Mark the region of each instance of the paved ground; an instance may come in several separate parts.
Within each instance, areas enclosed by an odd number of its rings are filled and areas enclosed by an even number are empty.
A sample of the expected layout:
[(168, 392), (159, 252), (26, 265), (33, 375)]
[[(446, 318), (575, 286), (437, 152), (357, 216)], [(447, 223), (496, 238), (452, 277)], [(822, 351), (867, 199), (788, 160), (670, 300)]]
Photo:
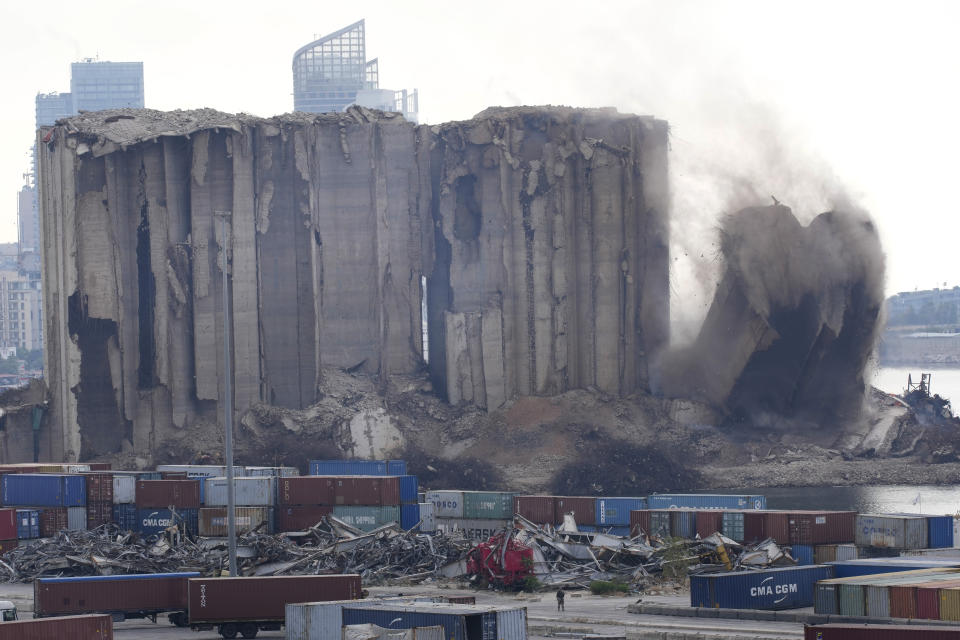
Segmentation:
[[(802, 625), (778, 622), (688, 618), (683, 617), (628, 614), (627, 606), (637, 601), (637, 597), (596, 596), (583, 592), (568, 592), (565, 612), (557, 612), (554, 594), (503, 594), (490, 591), (448, 589), (427, 585), (407, 588), (370, 588), (371, 596), (403, 594), (408, 595), (462, 594), (475, 596), (478, 604), (491, 604), (527, 607), (531, 639), (569, 637), (575, 633), (615, 633), (636, 636), (644, 631), (670, 632), (681, 634), (699, 633), (708, 636), (732, 635), (777, 640), (795, 640), (802, 637)], [(162, 618), (155, 624), (147, 620), (128, 621), (115, 624), (115, 637), (119, 640), (215, 640), (221, 637), (214, 631), (198, 632), (174, 627)], [(26, 618), (32, 616), (32, 585), (1, 584), (0, 598), (13, 600)], [(687, 605), (689, 600), (685, 596), (644, 596), (643, 602), (662, 604)], [(260, 632), (257, 638), (285, 638), (284, 632)]]

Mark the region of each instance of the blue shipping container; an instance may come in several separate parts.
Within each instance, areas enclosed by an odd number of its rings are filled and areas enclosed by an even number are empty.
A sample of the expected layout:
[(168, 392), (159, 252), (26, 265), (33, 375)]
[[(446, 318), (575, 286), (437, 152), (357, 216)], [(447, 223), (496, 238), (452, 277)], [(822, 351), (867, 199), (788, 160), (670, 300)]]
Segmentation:
[(309, 464), (309, 475), (316, 475), (347, 476), (356, 475), (383, 476), (406, 476), (406, 462), (402, 460), (312, 460)]
[(806, 545), (796, 544), (791, 546), (791, 555), (797, 560), (797, 564), (801, 566), (804, 565), (814, 565), (814, 549), (812, 545)]
[(835, 571), (835, 577), (839, 578), (854, 577), (913, 570), (918, 569), (955, 568), (960, 567), (960, 559), (922, 559), (918, 557), (891, 557), (885, 558), (860, 559), (829, 562), (825, 564), (833, 567)]
[(134, 531), (139, 529), (138, 520), (138, 513), (136, 505), (123, 503), (113, 505), (113, 522), (121, 529), (127, 531)]
[(403, 475), (399, 477), (399, 484), (400, 502), (403, 504), (414, 504), (418, 503), (418, 484), (416, 476), (408, 475)]
[(23, 509), (18, 509), (16, 513), (17, 523), (18, 539), (32, 539), (40, 537), (39, 526), (39, 510)]
[(701, 509), (720, 509), (761, 510), (766, 509), (766, 497), (759, 495), (732, 495), (710, 494), (654, 494), (646, 497), (650, 509), (684, 508)]
[(928, 519), (928, 548), (949, 548), (953, 547), (953, 516), (930, 516)]
[(647, 499), (643, 497), (603, 497), (596, 499), (596, 512), (595, 521), (597, 525), (630, 526), (630, 510), (647, 510)]
[(199, 509), (177, 509), (177, 522), (174, 522), (171, 511), (167, 509), (148, 509), (138, 509), (136, 528), (140, 533), (146, 536), (155, 535), (161, 533), (173, 524), (183, 523), (189, 532), (194, 534), (198, 531)]
[(767, 570), (694, 575), (690, 577), (691, 606), (697, 607), (775, 610), (808, 607), (813, 605), (816, 581), (833, 578), (833, 567), (818, 565)]
[(2, 503), (7, 506), (86, 506), (86, 482), (84, 477), (80, 475), (48, 474), (7, 474), (2, 477)]
[(404, 530), (408, 530), (417, 525), (420, 520), (420, 508), (419, 504), (405, 504), (400, 506), (400, 522), (401, 526)]
[[(495, 611), (481, 611), (456, 608), (444, 609), (444, 611), (394, 607), (352, 609), (345, 607), (342, 610), (342, 625), (367, 624), (375, 624), (384, 628), (407, 629), (418, 627), (439, 626), (444, 627), (444, 637), (450, 640), (466, 640), (470, 638), (497, 639), (497, 616)], [(468, 625), (472, 631), (468, 636)]]

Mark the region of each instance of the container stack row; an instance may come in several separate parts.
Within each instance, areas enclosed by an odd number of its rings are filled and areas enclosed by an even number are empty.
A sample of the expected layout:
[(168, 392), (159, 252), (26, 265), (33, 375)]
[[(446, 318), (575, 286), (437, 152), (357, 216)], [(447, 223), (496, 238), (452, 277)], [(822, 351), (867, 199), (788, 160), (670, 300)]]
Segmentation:
[(960, 621), (960, 568), (930, 568), (825, 580), (816, 583), (815, 613), (849, 616)]

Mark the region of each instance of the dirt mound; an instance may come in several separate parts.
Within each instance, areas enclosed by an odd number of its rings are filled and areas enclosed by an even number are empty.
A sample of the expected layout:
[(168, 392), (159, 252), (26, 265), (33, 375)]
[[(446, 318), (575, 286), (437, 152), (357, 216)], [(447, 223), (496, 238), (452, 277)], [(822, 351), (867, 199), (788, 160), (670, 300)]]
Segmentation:
[(646, 447), (619, 440), (603, 440), (593, 437), (582, 440), (582, 456), (577, 460), (569, 463), (559, 470), (551, 483), (550, 490), (557, 495), (644, 495), (650, 493), (695, 489), (701, 485), (702, 477), (698, 470), (663, 446), (658, 444)]

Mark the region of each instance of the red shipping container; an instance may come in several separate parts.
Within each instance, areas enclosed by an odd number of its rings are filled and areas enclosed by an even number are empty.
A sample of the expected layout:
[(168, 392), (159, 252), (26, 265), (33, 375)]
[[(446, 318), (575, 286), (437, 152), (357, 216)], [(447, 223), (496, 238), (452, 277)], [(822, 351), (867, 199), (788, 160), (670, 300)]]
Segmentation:
[(8, 508), (6, 509), (0, 509), (0, 540), (16, 539), (18, 537), (17, 532), (16, 508)]
[(889, 604), (891, 617), (913, 619), (917, 617), (916, 594), (917, 590), (916, 585), (902, 585), (898, 586), (890, 585), (888, 589)]
[(514, 501), (514, 513), (520, 515), (528, 520), (537, 524), (547, 524), (554, 525), (559, 522), (556, 516), (555, 504), (555, 500), (553, 496), (515, 496)]
[(852, 543), (854, 539), (856, 512), (850, 511), (789, 511), (788, 515), (789, 519), (789, 543), (810, 545), (821, 544), (837, 544)]
[(84, 474), (86, 482), (87, 502), (113, 502), (113, 473), (90, 472)]
[(334, 482), (335, 500), (335, 506), (380, 506), (382, 501), (382, 477), (354, 476), (356, 477), (337, 477)]
[(284, 621), (286, 603), (329, 601), (358, 599), (361, 595), (360, 576), (355, 574), (336, 575), (270, 576), (226, 578), (193, 578), (188, 581), (189, 618), (191, 624), (242, 621)]
[(331, 506), (335, 504), (334, 478), (323, 476), (278, 477), (278, 505), (327, 505)]
[(112, 500), (108, 502), (101, 501), (93, 502), (88, 502), (86, 507), (87, 513), (87, 529), (92, 530), (102, 525), (113, 521), (113, 505)]
[(100, 577), (96, 579), (63, 581), (39, 579), (34, 581), (34, 610), (37, 617), (54, 616), (88, 612), (128, 613), (182, 611), (187, 609), (187, 582), (193, 574), (149, 574), (116, 576), (114, 580), (109, 577)]
[(960, 580), (950, 580), (950, 581), (916, 584), (916, 618), (938, 620), (940, 619), (940, 589), (949, 588), (960, 587)]
[(40, 508), (39, 531), (41, 537), (54, 537), (59, 531), (67, 529), (68, 525), (67, 507)]
[(199, 480), (141, 480), (136, 483), (136, 504), (142, 508), (166, 508), (170, 506), (178, 508), (200, 508)]
[(630, 532), (631, 536), (635, 536), (642, 532), (648, 535), (650, 534), (651, 526), (651, 514), (650, 510), (632, 510), (630, 513)]
[(381, 499), (379, 504), (382, 506), (392, 506), (400, 504), (400, 478), (396, 476), (385, 476), (378, 479), (381, 481)]
[(578, 524), (588, 525), (593, 526), (596, 521), (596, 498), (592, 497), (580, 497), (558, 496), (554, 498), (555, 502), (555, 511), (556, 523), (561, 523), (565, 514), (573, 512), (575, 520)]
[(280, 506), (275, 509), (275, 527), (277, 532), (294, 531), (302, 531), (319, 523), (324, 515), (332, 514), (333, 506), (303, 505), (305, 506)]
[(723, 511), (719, 510), (700, 510), (696, 512), (695, 519), (696, 533), (703, 539), (715, 533), (722, 531), (722, 521)]
[(960, 629), (949, 626), (894, 625), (879, 624), (875, 625), (861, 624), (825, 624), (825, 625), (804, 626), (804, 640), (960, 640)]
[(744, 511), (744, 542), (756, 542), (771, 538), (780, 544), (787, 544), (790, 538), (789, 513), (782, 511)]
[(73, 640), (113, 640), (113, 621), (110, 615), (82, 615), (51, 618), (43, 618), (6, 622), (0, 623), (0, 640), (49, 640), (53, 638), (59, 638)]

